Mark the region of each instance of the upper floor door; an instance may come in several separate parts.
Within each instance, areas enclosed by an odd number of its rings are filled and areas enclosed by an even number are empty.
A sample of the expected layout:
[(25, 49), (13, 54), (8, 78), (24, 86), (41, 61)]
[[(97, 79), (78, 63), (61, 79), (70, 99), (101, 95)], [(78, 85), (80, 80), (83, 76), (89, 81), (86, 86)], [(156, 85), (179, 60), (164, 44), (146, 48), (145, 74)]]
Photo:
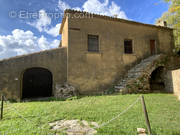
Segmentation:
[(156, 52), (156, 44), (155, 40), (150, 40), (150, 49), (151, 55), (154, 55)]

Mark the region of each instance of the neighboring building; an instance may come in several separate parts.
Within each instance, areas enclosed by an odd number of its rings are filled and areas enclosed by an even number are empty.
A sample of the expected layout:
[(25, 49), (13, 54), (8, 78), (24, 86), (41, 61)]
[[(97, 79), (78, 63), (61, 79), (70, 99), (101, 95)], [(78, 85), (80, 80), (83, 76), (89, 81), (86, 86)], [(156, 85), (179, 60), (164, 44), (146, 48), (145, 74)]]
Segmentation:
[[(32, 54), (21, 56), (0, 61), (0, 92), (5, 94), (8, 98), (19, 99), (36, 96), (50, 96), (54, 94), (58, 85), (68, 82), (78, 90), (80, 94), (94, 94), (99, 93), (108, 88), (119, 79), (122, 78), (127, 71), (141, 60), (153, 55), (162, 53), (170, 56), (174, 47), (173, 34), (173, 29), (166, 27), (151, 25), (105, 16), (91, 14), (84, 12), (70, 10), (66, 10), (60, 29), (60, 34), (62, 34), (62, 39), (60, 48)], [(29, 89), (30, 93), (27, 92)]]

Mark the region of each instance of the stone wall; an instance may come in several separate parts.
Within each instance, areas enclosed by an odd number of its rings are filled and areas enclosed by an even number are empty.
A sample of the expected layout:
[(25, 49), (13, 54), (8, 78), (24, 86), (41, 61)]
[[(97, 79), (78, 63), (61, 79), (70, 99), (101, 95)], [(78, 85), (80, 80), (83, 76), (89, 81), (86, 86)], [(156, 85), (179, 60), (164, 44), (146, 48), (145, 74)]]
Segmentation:
[(180, 69), (175, 69), (177, 70), (170, 70), (167, 72), (166, 81), (166, 87), (167, 85), (166, 89), (170, 90), (170, 92), (171, 92), (178, 96), (178, 97), (180, 101)]
[(172, 85), (173, 87), (172, 86), (174, 94), (178, 96), (178, 97), (180, 101), (180, 69), (176, 70), (174, 70), (171, 72), (172, 80)]
[(20, 100), (22, 95), (22, 84), (23, 72), (27, 69), (35, 67), (39, 67), (47, 69), (52, 73), (53, 77), (53, 95), (57, 84), (58, 85), (62, 84), (67, 81), (67, 49), (65, 48), (56, 48), (58, 49), (54, 49), (40, 52), (32, 54), (21, 56), (16, 57), (0, 61), (0, 94), (3, 93), (6, 97), (11, 99)]
[(180, 84), (179, 86), (180, 82), (179, 83), (180, 79), (180, 57), (178, 56), (172, 56), (170, 57), (169, 57), (167, 65), (166, 64), (167, 72), (165, 78), (166, 90), (167, 90), (172, 93), (174, 93), (174, 94), (179, 96), (179, 100), (180, 98)]
[(151, 76), (154, 71), (160, 67), (165, 67), (167, 56), (160, 54), (158, 55), (154, 55), (143, 60), (138, 64), (136, 65), (128, 71), (125, 77), (115, 86), (115, 90), (122, 93), (122, 94), (131, 93), (147, 93), (151, 92), (150, 80), (152, 76)]

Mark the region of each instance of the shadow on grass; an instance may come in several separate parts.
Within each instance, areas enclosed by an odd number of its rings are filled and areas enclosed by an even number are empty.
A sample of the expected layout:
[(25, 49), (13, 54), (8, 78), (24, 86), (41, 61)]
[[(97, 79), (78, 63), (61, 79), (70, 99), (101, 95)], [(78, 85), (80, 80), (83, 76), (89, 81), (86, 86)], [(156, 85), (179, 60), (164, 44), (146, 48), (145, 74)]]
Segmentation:
[(7, 120), (11, 120), (14, 119), (12, 120), (17, 119), (25, 119), (23, 118), (28, 119), (39, 117), (37, 116), (26, 116), (22, 118), (21, 116), (9, 117), (10, 118), (3, 116), (5, 117), (1, 120), (5, 120), (3, 121)]
[[(94, 97), (109, 96), (125, 95), (141, 95), (156, 94), (171, 94), (173, 93), (162, 92), (158, 92), (142, 93), (134, 93), (124, 94), (116, 92), (115, 92), (113, 88), (110, 88), (110, 89), (103, 91), (101, 91), (101, 93), (88, 94), (84, 95), (79, 94), (79, 95), (68, 98), (63, 98), (47, 97), (31, 98), (29, 98), (21, 100), (21, 102), (46, 102), (50, 101), (48, 102), (55, 101), (66, 101), (77, 100), (83, 98), (90, 97)], [(8, 102), (13, 103), (18, 103), (17, 101), (13, 100), (8, 100)]]
[(172, 135), (180, 135), (180, 133), (176, 132), (173, 132)]
[[(180, 135), (180, 132), (173, 132), (172, 135)], [(158, 135), (153, 129), (152, 134), (153, 135)]]
[(74, 97), (66, 98), (61, 98), (49, 97), (35, 98), (31, 98), (22, 100), (21, 102), (46, 102), (50, 101), (48, 102), (55, 101), (65, 101), (76, 100), (81, 98), (81, 96), (72, 96)]
[[(101, 93), (85, 95), (81, 95), (75, 96), (68, 98), (64, 99), (66, 98), (61, 98), (49, 97), (37, 98), (25, 99), (20, 102), (46, 102), (50, 101), (48, 102), (55, 101), (67, 101), (76, 100), (88, 97), (99, 97), (106, 96), (110, 96), (125, 95), (123, 96), (128, 95), (141, 95), (156, 94), (154, 93), (148, 93), (142, 94), (144, 93), (139, 93), (123, 94), (119, 93), (115, 92), (117, 93)], [(155, 93), (158, 94), (168, 94), (166, 93)], [(14, 103), (16, 102), (11, 102)]]

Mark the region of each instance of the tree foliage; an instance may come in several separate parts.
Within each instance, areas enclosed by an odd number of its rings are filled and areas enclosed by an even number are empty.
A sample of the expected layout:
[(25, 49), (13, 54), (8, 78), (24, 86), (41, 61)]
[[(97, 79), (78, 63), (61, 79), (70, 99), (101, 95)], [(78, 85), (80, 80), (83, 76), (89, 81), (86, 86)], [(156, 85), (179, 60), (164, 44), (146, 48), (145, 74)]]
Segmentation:
[(168, 11), (164, 13), (160, 19), (160, 20), (167, 21), (168, 26), (175, 29), (174, 31), (175, 43), (175, 44), (179, 51), (180, 47), (180, 0), (164, 0), (164, 1), (169, 3), (169, 7)]

